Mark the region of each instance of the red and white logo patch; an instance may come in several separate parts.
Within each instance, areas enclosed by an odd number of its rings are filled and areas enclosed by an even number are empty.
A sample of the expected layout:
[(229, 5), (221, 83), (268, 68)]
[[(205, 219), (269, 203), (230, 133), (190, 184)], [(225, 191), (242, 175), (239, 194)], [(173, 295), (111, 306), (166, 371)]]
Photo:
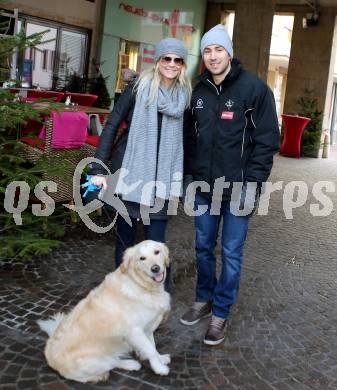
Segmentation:
[(221, 114), (221, 119), (228, 120), (232, 120), (234, 115), (234, 112), (230, 111), (223, 111)]

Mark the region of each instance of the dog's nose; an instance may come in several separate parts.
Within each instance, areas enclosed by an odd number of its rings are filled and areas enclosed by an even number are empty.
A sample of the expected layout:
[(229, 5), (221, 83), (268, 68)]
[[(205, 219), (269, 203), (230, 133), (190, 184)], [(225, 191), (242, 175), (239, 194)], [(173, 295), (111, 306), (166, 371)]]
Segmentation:
[(160, 270), (160, 266), (158, 265), (154, 265), (151, 267), (151, 271), (154, 273), (158, 273)]

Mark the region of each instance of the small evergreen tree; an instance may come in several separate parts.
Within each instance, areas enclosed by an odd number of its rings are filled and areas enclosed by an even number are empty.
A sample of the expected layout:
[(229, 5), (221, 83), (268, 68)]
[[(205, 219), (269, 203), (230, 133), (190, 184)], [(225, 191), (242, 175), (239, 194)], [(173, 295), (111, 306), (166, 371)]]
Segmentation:
[(313, 91), (305, 90), (304, 96), (299, 98), (297, 101), (300, 109), (299, 110), (298, 115), (310, 118), (311, 120), (306, 127), (303, 134), (301, 144), (301, 156), (318, 158), (321, 141), (322, 125), (322, 112), (318, 108), (318, 103), (317, 99), (313, 97)]
[(109, 109), (111, 104), (111, 100), (112, 100), (109, 94), (106, 84), (106, 78), (104, 78), (102, 74), (99, 71), (99, 74), (91, 81), (90, 86), (89, 93), (98, 96), (97, 100), (95, 101), (94, 106), (102, 108)]
[[(50, 161), (42, 160), (33, 166), (27, 163), (20, 153), (21, 145), (17, 140), (18, 136), (18, 130), (24, 121), (30, 119), (39, 120), (41, 112), (36, 110), (31, 104), (21, 101), (6, 89), (0, 89), (0, 259), (6, 259), (20, 257), (28, 257), (34, 254), (46, 253), (59, 244), (58, 238), (64, 234), (64, 228), (62, 222), (65, 217), (65, 209), (57, 209), (50, 217), (35, 217), (30, 210), (21, 212), (22, 225), (16, 224), (12, 214), (5, 210), (5, 194), (9, 184), (15, 181), (25, 181), (32, 189), (41, 179), (41, 174), (46, 173), (50, 175), (60, 175), (68, 163), (60, 161)], [(41, 44), (44, 32), (28, 36), (22, 31), (14, 36), (0, 36), (0, 55), (1, 73), (4, 77), (8, 78), (8, 65), (13, 51), (18, 51)], [(20, 195), (17, 191), (14, 206), (17, 204)], [(7, 80), (0, 78), (0, 83)], [(50, 103), (51, 108), (55, 107)]]
[(75, 72), (70, 76), (70, 77), (66, 84), (64, 88), (64, 91), (68, 92), (81, 93), (85, 93), (86, 91), (86, 80)]

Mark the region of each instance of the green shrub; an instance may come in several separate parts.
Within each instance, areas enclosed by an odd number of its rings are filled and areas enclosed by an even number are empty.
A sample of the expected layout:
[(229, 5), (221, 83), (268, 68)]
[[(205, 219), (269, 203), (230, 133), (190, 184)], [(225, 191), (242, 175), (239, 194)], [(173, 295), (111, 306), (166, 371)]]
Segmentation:
[(306, 127), (303, 134), (301, 144), (301, 156), (317, 158), (319, 154), (320, 144), (321, 144), (322, 122), (322, 112), (318, 108), (318, 103), (317, 99), (313, 95), (313, 91), (305, 90), (305, 95), (301, 97), (297, 100), (298, 105), (300, 109), (299, 110), (298, 115), (310, 118), (311, 120)]

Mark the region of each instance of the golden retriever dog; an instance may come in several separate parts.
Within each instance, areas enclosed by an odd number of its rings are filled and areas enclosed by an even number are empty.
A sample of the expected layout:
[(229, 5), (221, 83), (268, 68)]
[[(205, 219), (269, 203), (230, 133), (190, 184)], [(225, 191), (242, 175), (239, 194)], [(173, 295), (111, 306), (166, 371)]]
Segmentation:
[(81, 382), (95, 382), (108, 379), (110, 370), (117, 368), (128, 370), (137, 370), (141, 369), (141, 363), (130, 356), (133, 351), (142, 360), (148, 359), (152, 369), (156, 374), (167, 375), (169, 371), (170, 355), (166, 354), (162, 355), (157, 352), (153, 334), (170, 308), (170, 295), (164, 291), (164, 283), (166, 275), (166, 268), (169, 264), (169, 255), (167, 247), (162, 243), (146, 240), (126, 250), (120, 267), (115, 271), (107, 275), (102, 283), (94, 289), (67, 314), (59, 313), (49, 320), (38, 320), (39, 327), (50, 336), (45, 347), (45, 354), (48, 364), (65, 378)]

